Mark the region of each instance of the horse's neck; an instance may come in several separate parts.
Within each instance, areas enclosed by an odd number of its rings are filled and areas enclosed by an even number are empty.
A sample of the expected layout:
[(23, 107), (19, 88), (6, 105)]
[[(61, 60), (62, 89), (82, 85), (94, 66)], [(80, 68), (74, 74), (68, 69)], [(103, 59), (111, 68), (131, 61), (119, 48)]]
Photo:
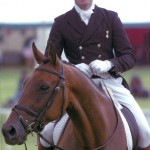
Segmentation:
[(81, 142), (83, 146), (87, 145), (91, 147), (97, 146), (103, 143), (110, 137), (115, 127), (116, 123), (113, 123), (112, 120), (116, 120), (115, 114), (113, 108), (106, 98), (106, 97), (102, 95), (95, 85), (88, 79), (82, 75), (81, 76), (77, 75), (78, 76), (77, 81), (74, 77), (73, 81), (70, 86), (72, 86), (72, 90), (69, 92), (72, 93), (69, 99), (70, 102), (67, 111), (74, 125), (76, 136)]

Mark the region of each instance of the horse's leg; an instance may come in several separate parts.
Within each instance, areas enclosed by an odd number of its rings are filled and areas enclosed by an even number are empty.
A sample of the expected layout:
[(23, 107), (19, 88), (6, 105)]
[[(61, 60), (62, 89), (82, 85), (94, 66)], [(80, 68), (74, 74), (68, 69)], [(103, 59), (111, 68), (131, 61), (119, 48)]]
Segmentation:
[(54, 148), (52, 146), (47, 148), (43, 146), (39, 143), (38, 148), (38, 150), (54, 150)]

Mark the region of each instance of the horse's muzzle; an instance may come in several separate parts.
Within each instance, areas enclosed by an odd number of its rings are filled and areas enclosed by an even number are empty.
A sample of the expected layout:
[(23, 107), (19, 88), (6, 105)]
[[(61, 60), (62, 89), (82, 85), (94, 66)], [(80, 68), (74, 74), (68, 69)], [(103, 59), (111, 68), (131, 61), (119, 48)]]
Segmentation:
[(23, 128), (22, 127), (17, 125), (18, 124), (4, 124), (2, 128), (2, 132), (6, 143), (10, 145), (14, 145), (18, 144), (19, 145), (24, 143), (26, 139), (27, 135)]

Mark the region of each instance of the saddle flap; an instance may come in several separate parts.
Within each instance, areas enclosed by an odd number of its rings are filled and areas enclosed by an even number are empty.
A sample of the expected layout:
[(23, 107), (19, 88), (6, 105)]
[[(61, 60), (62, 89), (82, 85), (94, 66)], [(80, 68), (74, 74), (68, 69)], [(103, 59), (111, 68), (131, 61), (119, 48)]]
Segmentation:
[(139, 132), (137, 123), (135, 119), (135, 118), (132, 113), (127, 107), (123, 106), (123, 109), (121, 110), (128, 123), (131, 133), (133, 141), (133, 148), (135, 149), (138, 147), (136, 147), (138, 140)]

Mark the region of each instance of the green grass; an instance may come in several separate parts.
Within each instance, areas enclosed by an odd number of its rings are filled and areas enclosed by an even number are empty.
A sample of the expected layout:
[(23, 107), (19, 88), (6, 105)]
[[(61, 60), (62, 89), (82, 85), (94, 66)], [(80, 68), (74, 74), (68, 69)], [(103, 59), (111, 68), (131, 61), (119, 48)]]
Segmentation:
[(142, 99), (142, 100), (138, 98), (136, 98), (136, 100), (142, 109), (145, 109), (150, 110), (150, 100), (148, 99)]
[[(18, 83), (21, 73), (21, 72), (23, 68), (14, 68), (16, 69), (12, 68), (11, 69), (5, 68), (7, 69), (1, 69), (0, 74), (0, 97), (1, 101), (0, 102), (0, 106), (2, 106), (6, 101), (7, 100), (14, 96), (15, 92), (17, 91)], [(32, 71), (28, 70), (29, 73)]]
[(5, 101), (13, 96), (17, 88), (17, 85), (20, 74), (20, 69), (3, 69), (5, 70), (1, 70), (0, 75), (0, 96), (1, 102), (0, 100), (0, 105), (2, 105)]
[[(22, 68), (15, 69), (11, 68), (13, 69), (1, 69), (0, 72), (0, 106), (2, 106), (6, 101), (8, 99), (12, 97), (16, 91), (19, 77), (20, 77), (21, 69)], [(150, 71), (149, 67), (137, 67), (139, 68), (135, 68), (127, 72), (123, 73), (123, 75), (127, 81), (129, 83), (133, 75), (137, 75), (141, 78), (143, 83), (145, 87), (150, 88)], [(6, 144), (5, 143), (1, 133), (0, 135), (0, 150), (23, 150), (25, 149), (24, 145), (16, 146), (9, 146)], [(36, 141), (36, 135), (34, 135), (34, 137), (29, 136), (27, 142), (27, 148), (30, 150), (37, 150), (37, 146), (35, 146), (37, 142)], [(150, 111), (150, 99), (139, 99), (138, 97), (137, 101), (143, 110), (144, 109), (149, 109)], [(0, 113), (0, 127), (1, 127), (5, 120), (6, 116), (1, 114), (1, 110)]]

